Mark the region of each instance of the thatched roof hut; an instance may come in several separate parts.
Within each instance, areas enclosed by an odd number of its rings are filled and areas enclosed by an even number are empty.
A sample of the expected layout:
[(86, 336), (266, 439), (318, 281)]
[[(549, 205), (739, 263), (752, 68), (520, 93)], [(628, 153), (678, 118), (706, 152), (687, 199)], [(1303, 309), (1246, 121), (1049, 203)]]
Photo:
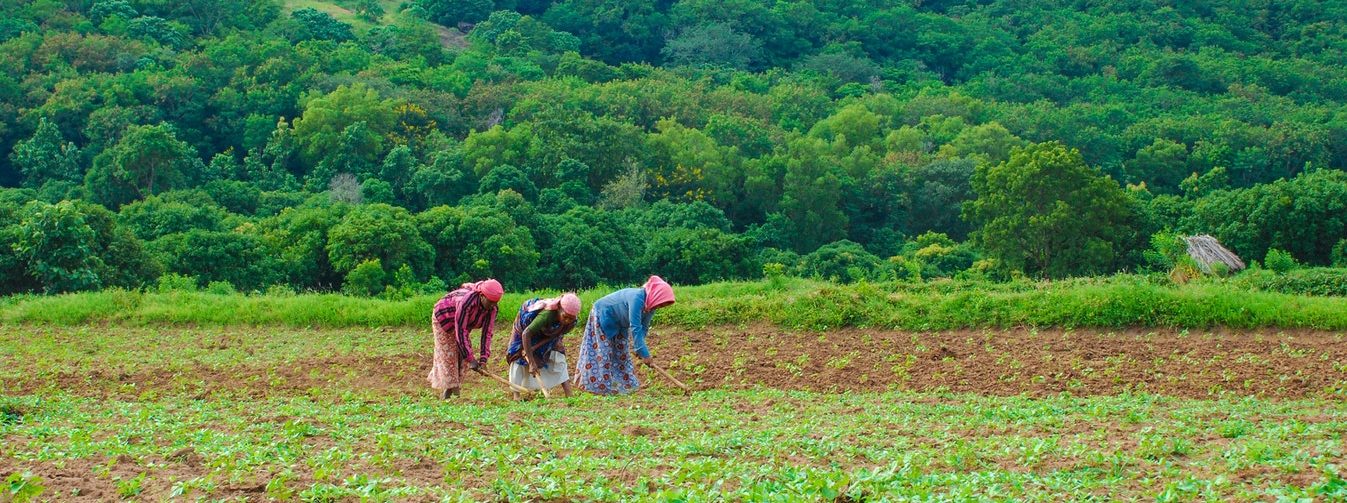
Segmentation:
[(1223, 264), (1227, 271), (1232, 273), (1245, 269), (1246, 265), (1239, 257), (1221, 245), (1217, 239), (1209, 235), (1184, 236), (1187, 247), (1187, 253), (1196, 263), (1203, 273), (1212, 274), (1212, 264), (1217, 263)]

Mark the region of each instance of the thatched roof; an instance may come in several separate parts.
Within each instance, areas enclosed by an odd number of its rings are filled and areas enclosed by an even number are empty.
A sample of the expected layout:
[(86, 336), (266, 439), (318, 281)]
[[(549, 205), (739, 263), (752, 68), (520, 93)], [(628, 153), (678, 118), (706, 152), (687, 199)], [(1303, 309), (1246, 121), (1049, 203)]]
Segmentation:
[(1221, 262), (1230, 273), (1245, 269), (1246, 265), (1240, 258), (1220, 244), (1218, 240), (1208, 234), (1184, 237), (1187, 247), (1187, 252), (1205, 274), (1212, 274), (1211, 264)]

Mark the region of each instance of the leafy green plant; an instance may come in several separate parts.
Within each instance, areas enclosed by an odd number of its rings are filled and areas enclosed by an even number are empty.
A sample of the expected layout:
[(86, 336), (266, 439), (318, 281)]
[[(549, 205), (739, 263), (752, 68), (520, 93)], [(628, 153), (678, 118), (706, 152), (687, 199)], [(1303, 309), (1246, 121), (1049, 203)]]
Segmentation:
[(116, 487), (118, 495), (124, 498), (131, 498), (138, 495), (144, 490), (143, 486), (146, 478), (146, 473), (142, 472), (136, 476), (128, 479), (116, 480)]
[(1286, 273), (1299, 268), (1301, 266), (1290, 253), (1285, 251), (1273, 248), (1269, 250), (1264, 260), (1264, 266), (1270, 270), (1279, 273)]
[(159, 293), (182, 292), (192, 292), (198, 290), (198, 284), (195, 278), (190, 277), (174, 273), (166, 273), (158, 278), (157, 283), (157, 290)]
[(228, 295), (235, 294), (238, 292), (231, 283), (223, 281), (211, 281), (206, 287), (204, 291), (218, 295)]
[(44, 492), (46, 488), (42, 483), (43, 482), (41, 478), (28, 471), (20, 473), (14, 473), (5, 479), (6, 486), (5, 493), (8, 499), (16, 503), (20, 503), (34, 500)]

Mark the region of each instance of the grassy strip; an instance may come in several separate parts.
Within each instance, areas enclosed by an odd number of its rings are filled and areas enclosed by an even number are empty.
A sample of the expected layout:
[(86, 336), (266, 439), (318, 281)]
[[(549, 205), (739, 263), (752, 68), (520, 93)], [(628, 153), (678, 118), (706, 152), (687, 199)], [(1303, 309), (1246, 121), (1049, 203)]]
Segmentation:
[[(1023, 326), (1058, 327), (1119, 327), (1136, 326), (1190, 328), (1214, 327), (1347, 329), (1347, 298), (1303, 296), (1245, 290), (1229, 284), (1213, 283), (1176, 287), (1157, 284), (1140, 277), (1122, 276), (1113, 278), (1053, 283), (1024, 283), (993, 285), (975, 283), (911, 284), (896, 283), (841, 285), (802, 279), (722, 283), (678, 288), (680, 303), (658, 315), (659, 323), (686, 327), (767, 322), (785, 327), (814, 330), (848, 326), (922, 330)], [(267, 295), (222, 295), (199, 292), (150, 293), (133, 291), (106, 291), (55, 296), (10, 298), (0, 303), (0, 322), (61, 325), (97, 323), (132, 324), (278, 325), (303, 327), (416, 326), (426, 323), (436, 295), (397, 301), (351, 297), (333, 294)], [(528, 297), (556, 292), (534, 292), (506, 295), (501, 323), (513, 318), (513, 309)], [(580, 292), (586, 306), (613, 288), (603, 288)]]

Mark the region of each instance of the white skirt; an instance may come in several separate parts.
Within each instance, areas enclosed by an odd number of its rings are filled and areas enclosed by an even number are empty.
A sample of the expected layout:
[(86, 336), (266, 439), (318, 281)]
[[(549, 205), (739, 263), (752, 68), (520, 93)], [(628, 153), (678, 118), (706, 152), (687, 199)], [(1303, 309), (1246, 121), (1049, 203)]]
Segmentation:
[(563, 353), (552, 351), (546, 368), (539, 369), (539, 379), (535, 378), (529, 374), (527, 366), (513, 363), (509, 365), (509, 379), (511, 383), (526, 389), (536, 390), (543, 386), (550, 389), (560, 385), (569, 379), (567, 360)]

